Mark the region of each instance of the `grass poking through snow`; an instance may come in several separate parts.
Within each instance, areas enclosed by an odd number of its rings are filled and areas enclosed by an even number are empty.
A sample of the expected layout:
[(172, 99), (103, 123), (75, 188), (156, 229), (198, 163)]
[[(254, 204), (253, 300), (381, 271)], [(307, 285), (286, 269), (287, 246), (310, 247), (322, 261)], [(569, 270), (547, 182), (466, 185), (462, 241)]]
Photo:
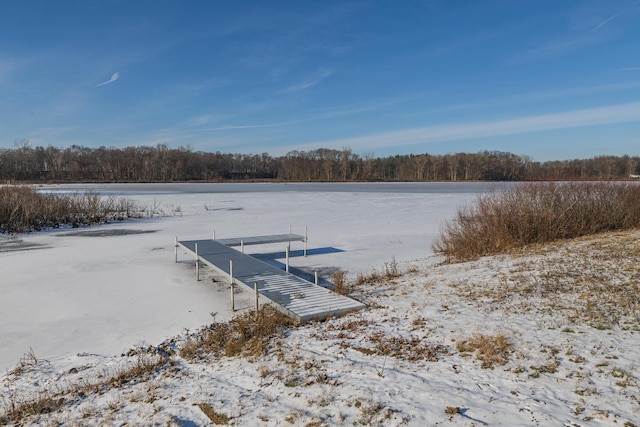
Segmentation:
[(487, 369), (492, 369), (496, 364), (500, 365), (504, 365), (508, 362), (510, 355), (515, 351), (509, 339), (502, 334), (491, 335), (478, 333), (466, 339), (462, 340), (457, 343), (457, 350), (463, 353), (472, 353), (476, 358), (482, 362), (482, 368)]
[(238, 355), (257, 356), (264, 354), (270, 338), (283, 329), (293, 324), (293, 321), (270, 305), (263, 305), (260, 309), (257, 318), (254, 312), (246, 312), (235, 317), (228, 322), (216, 322), (202, 329), (189, 339), (180, 350), (180, 355), (185, 358), (191, 360), (206, 358), (210, 356), (234, 356)]

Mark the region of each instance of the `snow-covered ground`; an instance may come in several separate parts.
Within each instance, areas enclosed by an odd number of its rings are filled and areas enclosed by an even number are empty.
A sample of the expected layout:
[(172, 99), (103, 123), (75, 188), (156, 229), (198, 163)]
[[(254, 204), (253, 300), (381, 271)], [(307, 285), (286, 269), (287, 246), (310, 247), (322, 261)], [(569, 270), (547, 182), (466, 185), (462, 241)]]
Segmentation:
[[(636, 373), (640, 359), (639, 319), (636, 266), (639, 261), (638, 233), (602, 238), (592, 245), (586, 241), (531, 251), (516, 257), (492, 257), (465, 264), (441, 265), (429, 249), (442, 221), (451, 217), (459, 205), (475, 200), (475, 192), (400, 192), (388, 187), (383, 191), (288, 191), (209, 193), (143, 192), (130, 196), (140, 202), (157, 205), (174, 216), (90, 228), (82, 231), (111, 230), (110, 236), (70, 235), (78, 229), (19, 236), (25, 250), (15, 250), (17, 243), (2, 245), (14, 248), (0, 253), (0, 316), (0, 364), (7, 373), (0, 380), (0, 413), (37, 398), (55, 400), (54, 413), (24, 419), (51, 425), (208, 425), (207, 407), (229, 418), (233, 425), (609, 425), (640, 426), (640, 392)], [(388, 271), (395, 257), (401, 277), (383, 278), (356, 287), (354, 296), (370, 305), (367, 310), (328, 321), (295, 327), (271, 342), (266, 356), (209, 358), (199, 362), (180, 357), (179, 350), (187, 338), (183, 330), (193, 331), (211, 322), (230, 318), (227, 287), (206, 274), (196, 283), (192, 261), (183, 253), (174, 264), (174, 239), (205, 238), (215, 229), (218, 237), (285, 233), (291, 223), (294, 234), (309, 226), (309, 247), (319, 249), (319, 254), (291, 259), (294, 267), (328, 273), (341, 268), (351, 276)], [(503, 336), (509, 344), (502, 355), (504, 364), (482, 362), (479, 356), (462, 348), (480, 334), (489, 340)], [(162, 368), (129, 380), (105, 380), (134, 366), (158, 360)], [(606, 281), (633, 288), (628, 292), (594, 295), (593, 286), (607, 287)], [(621, 246), (628, 259), (604, 256), (595, 249)], [(282, 246), (246, 248), (261, 253), (284, 251)], [(628, 306), (620, 318), (611, 313), (622, 300)], [(585, 283), (581, 276), (595, 278), (597, 283)]]

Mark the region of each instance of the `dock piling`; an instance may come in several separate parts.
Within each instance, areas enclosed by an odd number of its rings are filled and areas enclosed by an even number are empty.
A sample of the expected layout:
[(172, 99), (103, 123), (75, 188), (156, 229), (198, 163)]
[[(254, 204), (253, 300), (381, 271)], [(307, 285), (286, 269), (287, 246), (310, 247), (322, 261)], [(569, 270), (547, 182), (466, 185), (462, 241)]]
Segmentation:
[(231, 260), (228, 262), (230, 263), (229, 276), (230, 281), (231, 297), (231, 308), (232, 312), (235, 311), (235, 299), (234, 292), (233, 271), (233, 261)]
[(288, 274), (289, 270), (289, 262), (290, 254), (289, 252), (290, 250), (288, 245), (286, 248), (286, 265), (285, 270)]
[(195, 247), (195, 262), (196, 280), (198, 281), (200, 280), (199, 271), (199, 264), (198, 249), (198, 245), (196, 242)]
[(256, 318), (258, 317), (259, 313), (259, 298), (258, 285), (258, 281), (254, 282), (255, 302), (255, 310)]

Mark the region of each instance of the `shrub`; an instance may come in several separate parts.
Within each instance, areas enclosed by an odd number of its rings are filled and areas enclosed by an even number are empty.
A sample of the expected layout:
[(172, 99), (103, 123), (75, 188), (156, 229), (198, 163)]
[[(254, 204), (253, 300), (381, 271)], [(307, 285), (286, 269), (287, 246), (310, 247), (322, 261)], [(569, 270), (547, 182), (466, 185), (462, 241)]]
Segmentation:
[(453, 220), (445, 222), (441, 235), (434, 243), (433, 249), (451, 260), (463, 261), (477, 258), (481, 256), (507, 252), (513, 249), (532, 244), (541, 243), (610, 231), (633, 229), (640, 227), (640, 186), (633, 183), (537, 183), (519, 185), (503, 192), (492, 192), (478, 196), (475, 205), (465, 207), (459, 210)]
[(83, 194), (61, 195), (41, 193), (29, 186), (5, 186), (0, 188), (0, 233), (17, 233), (41, 230), (45, 228), (56, 228), (66, 224), (75, 227), (143, 216), (143, 211), (126, 198), (117, 198), (113, 197), (103, 198), (95, 192), (87, 192)]

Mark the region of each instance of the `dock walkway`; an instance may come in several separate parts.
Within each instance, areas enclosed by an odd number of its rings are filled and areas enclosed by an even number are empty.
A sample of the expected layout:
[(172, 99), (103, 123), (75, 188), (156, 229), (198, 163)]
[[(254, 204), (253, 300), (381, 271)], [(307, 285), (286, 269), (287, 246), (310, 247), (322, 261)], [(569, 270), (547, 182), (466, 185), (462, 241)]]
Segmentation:
[(214, 240), (217, 242), (229, 247), (234, 246), (248, 245), (265, 244), (297, 241), (306, 242), (305, 236), (294, 234), (281, 234), (279, 235), (256, 236), (221, 239)]
[(219, 272), (232, 277), (233, 284), (239, 284), (250, 292), (254, 292), (254, 284), (257, 283), (260, 297), (275, 304), (275, 306), (298, 322), (304, 322), (312, 320), (319, 320), (364, 308), (364, 304), (324, 288), (232, 248), (230, 246), (297, 241), (306, 241), (304, 236), (285, 234), (286, 235), (264, 236), (232, 239), (176, 241), (177, 245), (188, 251), (200, 261)]

